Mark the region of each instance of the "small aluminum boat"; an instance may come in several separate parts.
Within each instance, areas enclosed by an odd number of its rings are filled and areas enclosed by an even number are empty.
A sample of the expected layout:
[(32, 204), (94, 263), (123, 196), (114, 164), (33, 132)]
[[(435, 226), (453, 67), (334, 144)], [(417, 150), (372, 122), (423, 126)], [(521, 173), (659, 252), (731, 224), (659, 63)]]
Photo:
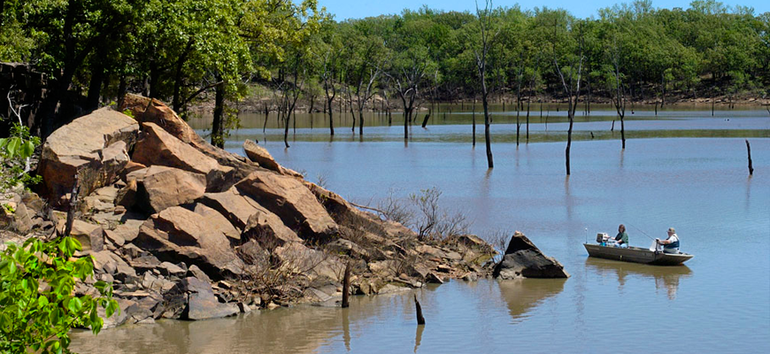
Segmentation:
[(584, 245), (590, 257), (602, 258), (606, 259), (622, 261), (655, 265), (679, 265), (693, 258), (692, 254), (683, 253), (673, 254), (660, 251), (651, 251), (650, 249), (638, 247), (620, 248), (612, 246), (603, 246), (600, 244), (591, 244), (585, 243)]

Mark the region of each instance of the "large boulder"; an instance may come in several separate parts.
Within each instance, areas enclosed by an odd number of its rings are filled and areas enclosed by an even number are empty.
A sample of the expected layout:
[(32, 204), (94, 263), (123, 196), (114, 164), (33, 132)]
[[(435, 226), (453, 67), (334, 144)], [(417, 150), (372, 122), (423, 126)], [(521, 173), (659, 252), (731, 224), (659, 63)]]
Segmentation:
[(80, 196), (86, 196), (98, 188), (112, 183), (129, 160), (128, 153), (136, 141), (139, 125), (133, 118), (109, 108), (103, 108), (77, 119), (53, 132), (43, 145), (38, 172), (43, 178), (45, 190), (48, 198), (55, 203), (59, 203), (62, 196), (71, 191), (75, 182), (74, 177), (78, 175), (79, 192)]
[(181, 207), (176, 206), (164, 210), (157, 214), (152, 215), (140, 228), (139, 234), (133, 243), (143, 249), (150, 251), (162, 260), (173, 262), (183, 261), (187, 264), (196, 264), (209, 274), (222, 276), (242, 274), (244, 265), (230, 246), (230, 242), (225, 232), (216, 226), (207, 223), (206, 219), (199, 214)]
[(207, 190), (216, 190), (221, 187), (233, 168), (219, 165), (215, 159), (209, 157), (165, 131), (164, 129), (153, 123), (144, 123), (142, 127), (142, 139), (137, 142), (132, 158), (136, 162), (146, 165), (162, 165), (205, 175), (207, 183)]
[(136, 178), (137, 184), (138, 204), (151, 213), (156, 213), (170, 207), (190, 203), (204, 195), (206, 188), (206, 176), (201, 173), (190, 172), (176, 168), (164, 166), (154, 165), (147, 168), (130, 173), (128, 178)]
[(257, 170), (235, 185), (239, 192), (250, 197), (263, 206), (280, 217), (289, 228), (299, 231), (299, 237), (324, 239), (338, 232), (338, 226), (323, 206), (310, 191), (300, 180), (293, 177), (278, 174), (274, 172)]
[(509, 243), (502, 261), (495, 268), (493, 274), (495, 278), (508, 279), (523, 278), (566, 278), (570, 275), (564, 270), (562, 265), (555, 259), (544, 255), (523, 233), (516, 231)]

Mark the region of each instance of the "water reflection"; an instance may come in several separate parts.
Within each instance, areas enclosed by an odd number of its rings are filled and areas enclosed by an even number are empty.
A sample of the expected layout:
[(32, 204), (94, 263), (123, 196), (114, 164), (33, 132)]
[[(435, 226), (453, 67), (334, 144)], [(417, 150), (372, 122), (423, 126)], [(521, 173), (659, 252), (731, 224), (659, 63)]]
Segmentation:
[(588, 257), (585, 263), (587, 268), (602, 276), (614, 273), (618, 279), (618, 285), (619, 291), (624, 286), (628, 277), (654, 278), (656, 289), (666, 291), (667, 295), (670, 300), (675, 300), (677, 291), (682, 278), (689, 278), (692, 274), (692, 270), (688, 267), (684, 265), (680, 266), (653, 266), (640, 264), (599, 259)]
[(554, 296), (563, 291), (566, 279), (516, 279), (516, 280), (499, 281), (500, 293), (507, 305), (510, 315), (515, 323), (528, 317), (527, 312), (536, 307), (546, 299)]
[(425, 326), (426, 325), (418, 325), (416, 329), (415, 340), (414, 353), (417, 353), (419, 347), (422, 340), (423, 330), (424, 332)]

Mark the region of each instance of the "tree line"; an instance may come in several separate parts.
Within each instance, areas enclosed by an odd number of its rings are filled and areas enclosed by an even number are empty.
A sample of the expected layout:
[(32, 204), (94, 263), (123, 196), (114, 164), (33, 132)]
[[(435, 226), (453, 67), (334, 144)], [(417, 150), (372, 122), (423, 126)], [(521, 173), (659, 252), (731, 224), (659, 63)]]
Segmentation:
[[(364, 135), (364, 110), (378, 104), (404, 112), (404, 138), (417, 110), (426, 102), (480, 99), (485, 109), (491, 97), (509, 97), (520, 111), (534, 99), (551, 97), (569, 102), (570, 123), (580, 100), (590, 112), (590, 102), (599, 97), (612, 102), (618, 114), (625, 147), (623, 120), (627, 101), (640, 100), (664, 106), (677, 97), (734, 97), (741, 94), (764, 97), (770, 84), (770, 13), (757, 14), (750, 7), (729, 7), (713, 0), (695, 0), (688, 8), (658, 9), (648, 0), (640, 0), (599, 10), (595, 17), (579, 19), (565, 10), (546, 8), (494, 7), (490, 0), (478, 5), (475, 12), (438, 11), (425, 7), (392, 15), (336, 21), (314, 0), (297, 1), (279, 0), (0, 0), (0, 61), (27, 61), (54, 79), (37, 114), (32, 131), (44, 137), (66, 121), (66, 108), (75, 103), (87, 112), (112, 101), (119, 102), (126, 92), (136, 92), (166, 101), (180, 114), (202, 100), (214, 101), (211, 143), (222, 147), (229, 129), (239, 125), (233, 105), (253, 93), (254, 87), (268, 87), (273, 94), (271, 109), (277, 110), (288, 134), (290, 119), (300, 99), (310, 102), (310, 111), (318, 100), (329, 117), (329, 134), (334, 135), (334, 111), (347, 110), (354, 117), (352, 129)], [(486, 140), (489, 145), (489, 116), (485, 112)], [(489, 166), (493, 167), (491, 152), (488, 147)]]

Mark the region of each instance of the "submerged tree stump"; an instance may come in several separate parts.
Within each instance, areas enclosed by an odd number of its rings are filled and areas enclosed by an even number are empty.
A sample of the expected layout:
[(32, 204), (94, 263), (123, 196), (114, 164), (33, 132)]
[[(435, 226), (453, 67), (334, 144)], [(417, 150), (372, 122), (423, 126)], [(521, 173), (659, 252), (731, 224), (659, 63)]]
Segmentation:
[(415, 303), (417, 320), (418, 325), (425, 325), (425, 320), (423, 316), (421, 306), (415, 295), (414, 294), (414, 299)]
[(750, 144), (747, 138), (745, 141), (747, 148), (748, 163), (749, 175), (752, 176), (753, 176), (753, 167), (751, 155)]
[(431, 113), (429, 113), (424, 117), (421, 127), (422, 125), (422, 128), (425, 128), (430, 117)]
[(349, 306), (350, 283), (350, 261), (348, 261), (345, 268), (343, 280), (342, 298), (342, 302), (341, 307), (344, 308), (348, 308)]

